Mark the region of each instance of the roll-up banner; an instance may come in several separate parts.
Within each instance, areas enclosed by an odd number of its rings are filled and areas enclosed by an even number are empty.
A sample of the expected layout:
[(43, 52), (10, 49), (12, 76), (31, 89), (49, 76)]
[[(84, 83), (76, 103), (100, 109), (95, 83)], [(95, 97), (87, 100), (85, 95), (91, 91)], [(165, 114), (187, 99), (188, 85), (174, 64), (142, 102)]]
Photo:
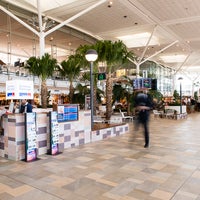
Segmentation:
[(51, 155), (55, 155), (60, 153), (59, 150), (59, 136), (58, 121), (57, 116), (58, 118), (58, 113), (56, 111), (52, 111), (51, 113), (50, 111), (50, 124), (49, 122), (50, 126), (50, 153)]
[(36, 124), (36, 113), (34, 112), (30, 113), (25, 113), (25, 161), (28, 162), (37, 160), (37, 141)]

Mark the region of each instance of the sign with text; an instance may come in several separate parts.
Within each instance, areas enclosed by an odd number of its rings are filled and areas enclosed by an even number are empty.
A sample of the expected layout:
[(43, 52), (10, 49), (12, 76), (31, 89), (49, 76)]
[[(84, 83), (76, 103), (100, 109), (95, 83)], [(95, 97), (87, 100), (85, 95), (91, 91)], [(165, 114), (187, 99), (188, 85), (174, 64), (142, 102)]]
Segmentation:
[(76, 121), (78, 120), (78, 114), (79, 116), (78, 109), (78, 105), (76, 104), (62, 104), (57, 106), (58, 118), (58, 122)]
[(36, 124), (36, 113), (34, 112), (30, 113), (25, 113), (25, 161), (30, 162), (28, 161), (33, 161), (37, 159), (37, 141)]
[(33, 81), (19, 80), (8, 80), (10, 81), (6, 81), (6, 99), (33, 99), (34, 94), (34, 90)]
[(59, 145), (59, 129), (58, 127), (57, 112), (55, 111), (51, 112), (50, 113), (50, 154), (53, 155), (58, 154), (59, 152), (58, 143)]
[(152, 79), (150, 78), (136, 78), (138, 79), (134, 79), (133, 82), (133, 89), (142, 89), (147, 88), (151, 89), (152, 85)]

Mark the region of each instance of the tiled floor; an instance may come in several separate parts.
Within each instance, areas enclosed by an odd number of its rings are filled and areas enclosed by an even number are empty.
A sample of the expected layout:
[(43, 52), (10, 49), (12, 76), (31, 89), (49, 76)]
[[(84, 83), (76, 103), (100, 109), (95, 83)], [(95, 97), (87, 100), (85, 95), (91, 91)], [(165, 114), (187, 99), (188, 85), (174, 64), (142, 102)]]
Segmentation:
[[(131, 122), (130, 133), (124, 135), (98, 142), (92, 143), (76, 148), (66, 150), (62, 154), (55, 156), (43, 155), (41, 159), (35, 162), (28, 163), (21, 161), (16, 162), (0, 158), (0, 200), (61, 200), (61, 199), (74, 200), (166, 200), (170, 199), (175, 200), (200, 200), (200, 113), (190, 114), (187, 119), (180, 120), (164, 119), (151, 119), (150, 123), (151, 139), (151, 144), (149, 149), (143, 149), (144, 141), (141, 128), (138, 133), (133, 133), (134, 127)], [(133, 141), (130, 141), (131, 134), (133, 134)]]

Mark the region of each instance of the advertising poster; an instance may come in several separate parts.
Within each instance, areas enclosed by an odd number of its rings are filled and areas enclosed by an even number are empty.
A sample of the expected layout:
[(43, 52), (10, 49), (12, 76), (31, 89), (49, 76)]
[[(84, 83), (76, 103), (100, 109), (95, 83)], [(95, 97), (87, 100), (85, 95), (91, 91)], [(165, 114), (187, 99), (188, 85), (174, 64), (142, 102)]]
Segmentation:
[(59, 153), (58, 145), (59, 143), (59, 132), (58, 125), (57, 112), (55, 111), (51, 112), (50, 113), (50, 153), (51, 155), (55, 155)]
[(36, 124), (36, 113), (34, 112), (32, 113), (25, 113), (25, 161), (29, 162), (37, 159), (37, 141)]
[(6, 99), (33, 99), (34, 94), (34, 90), (33, 81), (19, 80), (8, 80), (10, 81), (6, 81)]

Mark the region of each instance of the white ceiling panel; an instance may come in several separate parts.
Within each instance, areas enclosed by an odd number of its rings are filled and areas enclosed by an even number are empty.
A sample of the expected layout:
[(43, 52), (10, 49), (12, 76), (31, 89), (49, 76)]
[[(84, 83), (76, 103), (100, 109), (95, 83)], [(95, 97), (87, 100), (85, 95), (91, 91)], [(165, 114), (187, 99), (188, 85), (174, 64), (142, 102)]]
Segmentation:
[[(47, 49), (54, 45), (60, 49), (66, 49), (68, 53), (73, 51), (81, 44), (88, 44), (93, 41), (90, 36), (97, 38), (113, 40), (117, 40), (117, 37), (129, 35), (148, 33), (149, 35), (153, 34), (153, 38), (157, 40), (157, 43), (150, 42), (144, 58), (150, 57), (156, 61), (169, 66), (176, 69), (183, 65), (183, 69), (189, 69), (190, 66), (196, 65), (200, 65), (200, 0), (112, 0), (113, 4), (109, 6), (109, 0), (103, 2), (103, 0), (40, 0), (42, 14), (51, 21), (55, 20), (54, 26), (73, 17), (75, 18), (67, 24), (68, 28), (63, 27), (49, 35), (45, 38)], [(33, 41), (36, 40), (38, 46), (38, 39), (35, 35), (13, 19), (9, 26), (7, 14), (0, 10), (0, 51), (6, 52), (7, 46), (7, 33), (11, 31), (12, 48), (12, 52), (21, 55), (31, 55), (33, 51)], [(30, 20), (37, 20), (37, 0), (1, 0), (0, 5), (5, 8), (18, 15), (25, 22), (30, 24)], [(170, 63), (161, 59), (161, 57), (170, 55), (176, 58), (179, 54), (189, 58), (184, 62)], [(148, 37), (145, 41), (142, 41), (144, 46), (130, 48), (137, 56), (142, 56)], [(82, 15), (78, 16), (81, 12), (98, 3), (101, 4)], [(20, 13), (21, 8), (28, 10), (29, 14), (24, 11)], [(84, 34), (80, 34), (77, 30), (81, 30)], [(60, 58), (64, 59), (63, 52)], [(18, 6), (19, 8), (13, 7), (13, 4)], [(139, 38), (132, 40), (140, 40)], [(57, 56), (59, 57), (59, 52)]]

